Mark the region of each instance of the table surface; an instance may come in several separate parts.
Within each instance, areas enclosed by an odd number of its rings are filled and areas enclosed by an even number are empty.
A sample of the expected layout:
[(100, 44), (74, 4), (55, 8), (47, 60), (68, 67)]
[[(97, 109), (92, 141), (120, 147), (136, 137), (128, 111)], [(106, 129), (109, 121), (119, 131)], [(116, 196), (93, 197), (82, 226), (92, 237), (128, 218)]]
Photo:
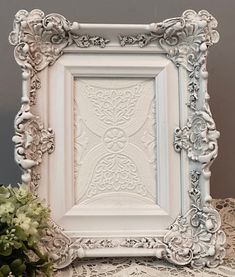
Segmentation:
[(235, 277), (235, 199), (229, 198), (227, 199), (221, 199), (213, 200), (215, 206), (221, 214), (222, 222), (222, 228), (226, 234), (227, 238), (226, 247), (226, 257), (223, 265), (213, 269), (198, 269), (196, 270), (189, 267), (178, 267), (163, 261), (157, 261), (153, 258), (114, 258), (108, 259), (102, 258), (77, 260), (67, 269), (58, 272), (54, 275), (58, 277), (64, 276), (69, 277), (145, 277), (154, 277), (158, 276), (165, 277), (178, 276), (201, 277), (209, 277), (213, 276), (222, 277)]

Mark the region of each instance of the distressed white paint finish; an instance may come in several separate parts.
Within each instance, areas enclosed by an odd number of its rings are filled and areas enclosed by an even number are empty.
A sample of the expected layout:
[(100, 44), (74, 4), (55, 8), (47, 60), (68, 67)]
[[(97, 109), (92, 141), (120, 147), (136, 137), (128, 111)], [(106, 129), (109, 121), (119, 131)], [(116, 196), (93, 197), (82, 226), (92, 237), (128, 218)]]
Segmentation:
[[(72, 23), (59, 14), (44, 15), (40, 10), (27, 11), (21, 10), (16, 14), (13, 29), (9, 37), (11, 44), (15, 45), (15, 59), (22, 69), (23, 85), (22, 106), (15, 120), (15, 159), (22, 170), (22, 182), (29, 185), (34, 193), (47, 200), (52, 209), (52, 220), (43, 245), (52, 255), (58, 268), (63, 268), (71, 264), (76, 258), (89, 257), (122, 256), (154, 256), (165, 259), (177, 265), (191, 264), (196, 267), (215, 267), (223, 261), (225, 236), (220, 228), (221, 222), (218, 212), (212, 207), (209, 192), (210, 167), (217, 155), (219, 133), (216, 129), (208, 104), (207, 82), (208, 74), (206, 68), (207, 48), (218, 41), (219, 36), (216, 30), (217, 23), (213, 16), (203, 10), (197, 13), (191, 10), (185, 11), (182, 16), (147, 25), (122, 25), (86, 24)], [(147, 197), (139, 203), (130, 196), (128, 207), (126, 200), (118, 205), (110, 200), (100, 205), (83, 197), (90, 184), (85, 179), (89, 174), (88, 170), (84, 173), (77, 167), (82, 158), (75, 149), (78, 134), (83, 134), (83, 129), (76, 126), (80, 124), (76, 117), (76, 107), (79, 80), (89, 78), (95, 80), (107, 79), (116, 81), (122, 78), (139, 80), (148, 79), (153, 81), (156, 104), (155, 115), (156, 125), (155, 180), (153, 176), (153, 169), (146, 172), (145, 168), (151, 168), (144, 160), (143, 155), (139, 155), (138, 159), (126, 159), (129, 164), (136, 163), (142, 179), (150, 178), (151, 185), (144, 183), (153, 198)], [(104, 122), (98, 124), (97, 114), (91, 114), (92, 110), (85, 111), (89, 104), (84, 102), (82, 117), (93, 117), (98, 126), (91, 127), (102, 137), (103, 152), (93, 156), (94, 160), (105, 151), (116, 155), (127, 149), (129, 155), (134, 155), (135, 151), (129, 150), (131, 142), (130, 135), (142, 119), (144, 111), (139, 112), (141, 119), (136, 121), (124, 130), (120, 130), (121, 123), (111, 121), (109, 129), (104, 130)], [(120, 149), (107, 145), (107, 138), (118, 132), (124, 136)], [(87, 162), (94, 168), (92, 157)], [(142, 107), (146, 107), (148, 103), (142, 100)]]

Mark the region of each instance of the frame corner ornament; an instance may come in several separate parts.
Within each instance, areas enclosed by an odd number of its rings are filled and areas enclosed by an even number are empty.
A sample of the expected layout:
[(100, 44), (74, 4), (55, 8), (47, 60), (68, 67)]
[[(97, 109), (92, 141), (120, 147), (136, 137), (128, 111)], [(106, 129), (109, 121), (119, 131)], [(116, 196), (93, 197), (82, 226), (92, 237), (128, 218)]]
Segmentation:
[(62, 229), (52, 222), (51, 227), (47, 232), (47, 236), (44, 240), (44, 246), (47, 251), (53, 252), (52, 257), (55, 261), (55, 269), (61, 269), (67, 267), (77, 258), (83, 258), (87, 249), (120, 247), (125, 248), (133, 247), (136, 248), (144, 248), (155, 249), (154, 254), (157, 259), (164, 259), (171, 263), (182, 266), (187, 265), (197, 268), (210, 267), (214, 267), (222, 264), (225, 256), (225, 250), (224, 245), (226, 240), (224, 232), (220, 229), (221, 225), (220, 215), (211, 204), (211, 199), (209, 196), (205, 204), (202, 204), (199, 183), (201, 173), (197, 171), (192, 171), (190, 175), (191, 177), (191, 190), (188, 192), (191, 200), (191, 207), (185, 215), (178, 216), (165, 235), (162, 241), (160, 239), (152, 237), (139, 238), (119, 239), (115, 241), (107, 239), (99, 239), (95, 240), (87, 238), (77, 239), (73, 240), (69, 238), (64, 234)]
[(207, 197), (204, 204), (202, 204), (201, 194), (199, 184), (201, 172), (194, 170), (190, 173), (191, 179), (191, 188), (189, 192), (189, 196), (191, 200), (191, 207), (186, 214), (177, 218), (170, 228), (169, 232), (164, 236), (164, 241), (167, 245), (166, 256), (167, 260), (176, 264), (182, 265), (189, 264), (193, 267), (200, 268), (205, 266), (210, 267), (214, 267), (219, 265), (222, 263), (225, 256), (225, 250), (224, 245), (226, 240), (224, 232), (220, 229), (221, 223), (220, 215), (211, 204), (211, 197)]
[(78, 22), (71, 23), (62, 15), (54, 13), (46, 15), (40, 10), (36, 9), (29, 12), (25, 10), (21, 10), (16, 13), (12, 31), (9, 36), (9, 40), (12, 45), (15, 45), (15, 58), (19, 65), (23, 67), (23, 69), (33, 71), (39, 72), (49, 65), (51, 65), (62, 55), (65, 48), (73, 44), (80, 48), (87, 48), (93, 46), (97, 46), (103, 48), (109, 43), (109, 40), (104, 37), (80, 34), (80, 26)]
[[(186, 104), (188, 108), (188, 119), (174, 132), (174, 147), (177, 152), (185, 151), (191, 164), (189, 175), (191, 188), (189, 192), (191, 203), (190, 208), (185, 214), (178, 217), (167, 231), (163, 239), (152, 237), (120, 239), (115, 240), (78, 238), (74, 240), (66, 235), (63, 230), (51, 220), (50, 225), (42, 242), (45, 249), (51, 252), (57, 269), (63, 268), (71, 264), (75, 259), (84, 257), (86, 249), (111, 248), (115, 247), (124, 248), (134, 247), (154, 249), (156, 258), (163, 258), (177, 265), (190, 265), (196, 267), (213, 267), (221, 264), (225, 255), (225, 233), (220, 229), (221, 223), (219, 214), (211, 204), (211, 197), (207, 195), (201, 195), (200, 187), (201, 179), (208, 180), (210, 175), (210, 167), (217, 155), (218, 150), (217, 141), (219, 133), (216, 129), (208, 104), (206, 59), (208, 47), (219, 41), (219, 33), (215, 30), (218, 22), (206, 11), (197, 12), (188, 9), (182, 16), (149, 25), (148, 32), (139, 34), (119, 35), (120, 46), (138, 46), (142, 48), (150, 45), (154, 47), (156, 43), (161, 47), (168, 57), (179, 69), (183, 68), (187, 74), (187, 84), (188, 100)], [(44, 15), (39, 9), (28, 12), (22, 9), (16, 14), (12, 32), (9, 37), (10, 43), (15, 46), (14, 52), (16, 61), (22, 68), (23, 85), (22, 106), (15, 120), (15, 135), (13, 139), (15, 146), (15, 160), (23, 171), (22, 181), (30, 185), (35, 193), (37, 192), (37, 180), (41, 177), (36, 168), (41, 163), (44, 154), (53, 152), (55, 145), (55, 134), (51, 128), (46, 128), (41, 122), (40, 118), (34, 114), (32, 108), (36, 103), (36, 96), (41, 84), (38, 72), (51, 65), (62, 55), (65, 48), (73, 44), (80, 48), (97, 47), (105, 48), (110, 40), (101, 36), (96, 36), (80, 34), (80, 25), (76, 22), (70, 23), (64, 16), (57, 14)]]
[[(206, 60), (208, 48), (219, 41), (219, 34), (216, 29), (217, 25), (217, 21), (211, 14), (204, 10), (202, 10), (197, 13), (193, 10), (186, 10), (181, 17), (167, 19), (159, 23), (153, 23), (149, 25), (149, 32), (145, 33), (129, 35), (120, 35), (119, 40), (121, 47), (138, 45), (141, 48), (151, 45), (158, 45), (166, 52), (169, 59), (172, 60), (177, 67), (182, 67), (187, 70), (189, 78), (188, 86), (189, 96), (187, 105), (193, 110), (197, 110), (199, 107), (200, 80), (207, 80), (208, 76), (208, 73), (206, 69)], [(206, 101), (209, 95), (205, 95), (205, 99)]]

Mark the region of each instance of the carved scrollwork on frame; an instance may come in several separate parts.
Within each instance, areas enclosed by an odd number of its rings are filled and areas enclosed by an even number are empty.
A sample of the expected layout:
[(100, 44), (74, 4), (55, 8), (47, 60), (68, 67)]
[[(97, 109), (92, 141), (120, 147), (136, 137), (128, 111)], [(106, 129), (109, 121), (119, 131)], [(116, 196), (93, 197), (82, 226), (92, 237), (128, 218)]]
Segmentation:
[[(178, 217), (170, 227), (162, 240), (156, 237), (127, 238), (112, 240), (104, 238), (100, 239), (81, 238), (81, 239), (70, 240), (69, 247), (64, 248), (62, 253), (55, 248), (56, 258), (56, 268), (60, 269), (65, 267), (72, 263), (75, 259), (84, 257), (86, 249), (119, 248), (138, 248), (153, 249), (155, 257), (159, 259), (164, 258), (170, 262), (179, 265), (185, 265), (189, 264), (196, 268), (201, 268), (205, 266), (214, 267), (221, 264), (225, 256), (225, 233), (220, 229), (221, 223), (220, 215), (211, 204), (211, 200), (209, 197), (204, 205), (202, 204), (199, 183), (201, 173), (197, 171), (190, 172), (191, 184), (191, 189), (189, 195), (192, 201), (191, 207), (187, 213)], [(62, 236), (65, 241), (66, 239), (58, 227), (59, 233), (55, 235), (54, 239), (50, 238), (52, 243)], [(54, 249), (54, 246), (47, 249)]]
[(22, 67), (31, 71), (40, 71), (49, 65), (52, 65), (63, 53), (63, 49), (69, 45), (74, 44), (78, 47), (85, 48), (92, 46), (105, 47), (109, 40), (99, 36), (83, 35), (79, 35), (79, 23), (75, 22), (71, 23), (64, 17), (58, 14), (50, 14), (45, 16), (41, 10), (32, 10), (30, 13), (24, 10), (21, 10), (16, 14), (13, 29), (14, 29), (10, 34), (9, 39), (11, 44), (16, 46), (15, 49), (15, 57), (17, 61)]
[(12, 140), (15, 144), (15, 160), (25, 173), (22, 176), (22, 181), (25, 183), (30, 183), (33, 181), (31, 185), (32, 190), (36, 193), (37, 181), (41, 177), (36, 174), (32, 174), (32, 169), (41, 163), (43, 154), (47, 152), (49, 154), (53, 152), (54, 148), (54, 134), (53, 130), (49, 128), (47, 129), (44, 128), (38, 117), (37, 117), (31, 113), (29, 104), (24, 102), (21, 108), (15, 119), (15, 134)]
[(64, 230), (59, 226), (51, 219), (49, 223), (49, 228), (45, 230), (44, 235), (41, 241), (42, 245), (40, 246), (51, 255), (50, 256), (55, 262), (60, 261), (60, 263), (65, 263), (68, 258), (68, 253), (70, 250), (71, 241), (69, 237), (65, 235)]
[(46, 16), (41, 10), (33, 10), (30, 12), (21, 9), (15, 16), (15, 20), (13, 26), (13, 30), (9, 36), (10, 43), (15, 46), (14, 54), (17, 62), (21, 67), (23, 71), (22, 75), (24, 84), (23, 89), (22, 106), (15, 120), (15, 127), (16, 133), (13, 139), (15, 146), (15, 159), (18, 164), (23, 170), (22, 181), (31, 184), (32, 189), (36, 194), (37, 180), (40, 179), (40, 174), (36, 172), (35, 167), (40, 164), (42, 157), (45, 152), (52, 153), (54, 148), (54, 134), (52, 128), (44, 129), (39, 117), (33, 114), (31, 107), (36, 104), (36, 95), (41, 86), (41, 82), (38, 73), (48, 66), (53, 64), (63, 53), (63, 49), (69, 45), (74, 44), (80, 48), (86, 48), (92, 46), (105, 47), (109, 41), (103, 37), (79, 34), (79, 24), (76, 22), (71, 23), (61, 15), (57, 14), (50, 14)]
[(208, 75), (206, 68), (206, 59), (208, 47), (219, 41), (219, 34), (215, 29), (217, 26), (217, 21), (206, 11), (201, 11), (197, 13), (191, 10), (183, 12), (182, 17), (165, 20), (164, 22), (149, 25), (150, 32), (141, 34), (120, 36), (119, 38), (121, 46), (132, 45), (136, 44), (141, 47), (156, 43), (160, 45), (177, 67), (182, 67), (186, 70), (188, 78), (188, 112), (188, 119), (186, 125), (175, 130), (174, 139), (174, 147), (177, 152), (185, 150), (189, 159), (194, 162), (195, 168), (201, 169), (191, 171), (191, 190), (188, 192), (191, 200), (191, 207), (188, 212), (184, 215), (179, 216), (170, 228), (169, 232), (165, 235), (164, 240), (166, 247), (162, 254), (168, 261), (181, 265), (190, 264), (195, 267), (202, 267), (204, 266), (213, 267), (221, 263), (225, 255), (224, 242), (225, 244), (225, 236), (224, 231), (220, 230), (221, 222), (219, 214), (211, 205), (211, 197), (207, 195), (206, 199), (202, 199), (199, 184), (199, 180), (202, 173), (207, 180), (210, 175), (210, 167), (217, 155), (218, 149), (217, 140), (219, 137), (219, 133), (216, 129), (209, 107), (208, 102), (209, 97), (206, 88), (206, 82)]
[(183, 149), (187, 151), (187, 155), (191, 160), (199, 162), (206, 167), (210, 163), (216, 158), (218, 150), (217, 140), (219, 137), (219, 133), (216, 129), (214, 121), (209, 113), (205, 111), (195, 111), (188, 120), (187, 125), (182, 128), (178, 128), (175, 130), (174, 145), (176, 151), (178, 152)]
[[(218, 148), (217, 143), (219, 133), (216, 129), (208, 104), (209, 97), (207, 93), (206, 82), (208, 75), (206, 68), (206, 59), (208, 47), (217, 42), (220, 37), (215, 29), (218, 22), (206, 11), (195, 12), (189, 9), (180, 17), (166, 20), (160, 23), (149, 24), (149, 32), (138, 34), (120, 35), (119, 40), (122, 47), (134, 45), (141, 47), (158, 44), (177, 67), (182, 68), (186, 71), (187, 75), (188, 109), (188, 118), (185, 126), (181, 126), (175, 130), (174, 139), (174, 147), (177, 152), (186, 151), (191, 164), (190, 181), (191, 187), (189, 194), (191, 201), (190, 208), (186, 214), (180, 215), (170, 227), (162, 240), (156, 237), (128, 238), (113, 240), (102, 238), (96, 239), (67, 237), (63, 230), (52, 221), (42, 242), (45, 249), (51, 252), (57, 269), (63, 268), (72, 263), (75, 259), (84, 257), (87, 250), (103, 248), (142, 248), (154, 250), (154, 255), (158, 258), (163, 258), (177, 265), (185, 265), (189, 264), (195, 267), (213, 267), (222, 263), (225, 253), (224, 247), (225, 235), (220, 229), (221, 223), (219, 213), (211, 206), (211, 199), (208, 195), (203, 200), (200, 190), (200, 179), (210, 175), (210, 167), (217, 155)], [(40, 174), (37, 169), (42, 160), (45, 153), (52, 153), (55, 146), (55, 136), (52, 128), (45, 128), (38, 117), (32, 112), (32, 108), (36, 103), (36, 96), (41, 84), (38, 73), (48, 66), (52, 65), (63, 53), (64, 49), (73, 44), (80, 48), (95, 46), (105, 48), (110, 41), (103, 37), (80, 34), (80, 25), (76, 22), (71, 23), (65, 18), (58, 14), (50, 14), (45, 16), (41, 10), (26, 11), (21, 9), (16, 15), (13, 28), (9, 38), (11, 44), (15, 45), (15, 59), (22, 68), (23, 72), (23, 87), (22, 106), (15, 120), (15, 135), (13, 139), (15, 146), (15, 160), (23, 170), (22, 181), (30, 185), (35, 193), (37, 192), (37, 184)], [(125, 146), (126, 142), (125, 132), (116, 128), (108, 130), (104, 139), (106, 147), (111, 152), (118, 152), (111, 140), (116, 135), (120, 136), (119, 148)]]
[(23, 73), (23, 79), (30, 79), (30, 89), (28, 97), (29, 97), (31, 106), (36, 103), (36, 92), (40, 87), (41, 83), (37, 73), (39, 72), (49, 65), (52, 65), (63, 53), (63, 49), (70, 45), (74, 44), (80, 48), (86, 48), (92, 46), (97, 46), (103, 48), (109, 43), (109, 40), (99, 36), (93, 36), (84, 34), (80, 35), (79, 32), (79, 24), (76, 22), (71, 23), (61, 15), (57, 14), (50, 14), (46, 16), (44, 14), (41, 10), (36, 9), (29, 12), (25, 10), (20, 10), (15, 16), (15, 20), (13, 26), (13, 31), (10, 33), (9, 38), (10, 43), (15, 46), (14, 52), (17, 63), (22, 67)]
[(215, 29), (217, 26), (217, 22), (215, 18), (206, 11), (203, 10), (197, 13), (192, 10), (188, 10), (183, 13), (182, 17), (178, 17), (166, 20), (160, 23), (153, 23), (149, 25), (150, 32), (146, 33), (119, 37), (121, 47), (122, 46), (138, 44), (140, 47), (144, 47), (151, 43), (152, 44), (157, 43), (165, 50), (169, 58), (178, 66), (183, 66), (188, 72), (189, 81), (188, 83), (189, 99), (188, 104), (190, 108), (194, 110), (198, 109), (198, 101), (200, 85), (200, 78), (207, 79), (208, 75), (205, 67), (207, 51), (208, 47), (215, 43), (217, 43), (219, 39), (219, 34)]
[(205, 204), (202, 204), (199, 183), (201, 173), (195, 170), (191, 172), (191, 190), (189, 191), (189, 195), (192, 201), (191, 208), (185, 215), (178, 217), (164, 237), (164, 241), (167, 245), (166, 251), (164, 254), (166, 259), (173, 263), (181, 265), (190, 264), (194, 267), (202, 267), (206, 266), (210, 267), (214, 267), (222, 263), (225, 253), (224, 245), (225, 243), (225, 233), (220, 229), (221, 223), (220, 215), (211, 204), (211, 198), (206, 199)]

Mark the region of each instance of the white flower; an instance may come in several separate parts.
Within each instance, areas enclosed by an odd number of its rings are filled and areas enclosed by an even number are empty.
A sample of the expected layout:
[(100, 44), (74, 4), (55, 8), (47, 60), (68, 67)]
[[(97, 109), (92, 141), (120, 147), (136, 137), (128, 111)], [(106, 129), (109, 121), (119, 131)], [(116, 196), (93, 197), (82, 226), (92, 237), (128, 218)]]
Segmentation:
[(26, 199), (29, 193), (29, 189), (27, 185), (21, 184), (23, 185), (21, 185), (18, 187), (14, 189), (13, 188), (15, 195), (15, 196), (19, 201), (23, 199)]
[(0, 205), (0, 221), (3, 222), (9, 222), (7, 223), (11, 222), (11, 220), (12, 216), (9, 214), (14, 212), (15, 208), (13, 204), (14, 203), (8, 202), (5, 203)]
[(0, 215), (8, 213), (10, 213), (14, 212), (14, 207), (13, 203), (9, 202), (7, 202), (1, 205), (0, 206)]
[(35, 235), (37, 232), (37, 227), (39, 226), (38, 222), (34, 221), (33, 221), (23, 213), (20, 213), (16, 216), (18, 217), (14, 219), (14, 223), (23, 229), (26, 233), (26, 234), (31, 235)]
[(42, 209), (41, 205), (37, 204), (39, 203), (31, 202), (33, 203), (29, 203), (29, 205), (27, 207), (27, 213), (29, 214), (33, 214), (37, 216), (40, 215), (43, 209)]
[(10, 198), (11, 195), (10, 190), (11, 186), (10, 185), (7, 187), (1, 185), (0, 190), (0, 202), (2, 202), (2, 201), (7, 199)]

